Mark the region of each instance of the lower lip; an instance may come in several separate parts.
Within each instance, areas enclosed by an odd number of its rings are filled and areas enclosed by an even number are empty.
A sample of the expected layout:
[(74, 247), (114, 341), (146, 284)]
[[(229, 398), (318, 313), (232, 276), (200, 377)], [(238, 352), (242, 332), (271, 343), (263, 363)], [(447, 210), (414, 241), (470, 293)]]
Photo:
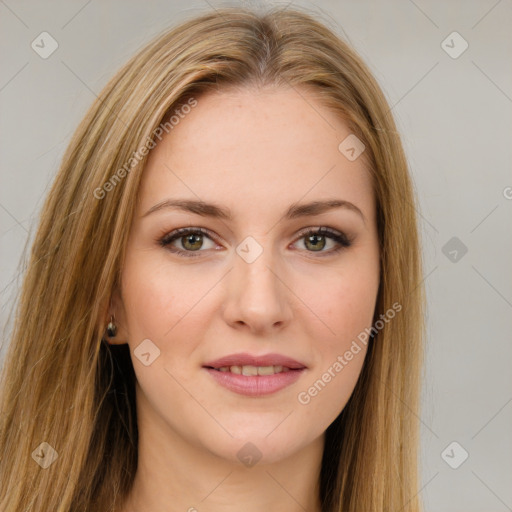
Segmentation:
[(227, 372), (223, 372), (210, 368), (204, 369), (222, 386), (238, 394), (255, 397), (268, 395), (276, 392), (290, 385), (298, 380), (306, 368), (292, 370), (271, 375), (253, 376), (248, 376)]

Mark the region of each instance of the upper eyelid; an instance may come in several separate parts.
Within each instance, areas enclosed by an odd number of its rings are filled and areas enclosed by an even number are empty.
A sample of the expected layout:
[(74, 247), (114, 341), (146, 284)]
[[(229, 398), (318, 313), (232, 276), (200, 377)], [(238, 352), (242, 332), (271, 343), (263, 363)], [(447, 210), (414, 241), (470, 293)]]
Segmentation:
[(179, 228), (175, 230), (171, 230), (171, 231), (163, 235), (164, 236), (159, 239), (164, 240), (174, 238), (178, 239), (182, 236), (184, 236), (188, 233), (197, 233), (205, 235), (209, 237), (214, 241), (218, 238), (211, 231), (205, 228), (191, 227), (186, 227), (184, 228)]

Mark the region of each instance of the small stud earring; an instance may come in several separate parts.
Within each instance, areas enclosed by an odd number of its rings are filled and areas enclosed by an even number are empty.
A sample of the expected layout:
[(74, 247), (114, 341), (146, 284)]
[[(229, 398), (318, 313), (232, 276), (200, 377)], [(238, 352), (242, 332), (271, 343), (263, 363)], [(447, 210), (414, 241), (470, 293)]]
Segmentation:
[(111, 316), (111, 319), (107, 326), (107, 333), (109, 337), (115, 337), (117, 332), (117, 327), (114, 322), (113, 316)]

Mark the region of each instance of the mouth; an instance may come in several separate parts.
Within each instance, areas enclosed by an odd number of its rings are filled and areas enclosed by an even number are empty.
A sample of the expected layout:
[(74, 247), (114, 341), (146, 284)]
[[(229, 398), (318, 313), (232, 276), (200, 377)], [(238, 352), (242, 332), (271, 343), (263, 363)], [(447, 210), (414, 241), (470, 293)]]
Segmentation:
[(206, 366), (205, 368), (222, 372), (227, 372), (238, 375), (251, 376), (257, 376), (272, 375), (280, 373), (285, 373), (291, 371), (297, 371), (303, 368), (291, 368), (284, 366), (280, 365), (260, 366), (246, 365), (242, 366), (236, 365), (231, 366), (213, 367)]
[(206, 364), (202, 367), (212, 376), (217, 383), (235, 393), (253, 397), (268, 395), (281, 390), (297, 381), (307, 369), (305, 365), (293, 359), (277, 354), (270, 354), (262, 356), (253, 356), (249, 354), (234, 354)]

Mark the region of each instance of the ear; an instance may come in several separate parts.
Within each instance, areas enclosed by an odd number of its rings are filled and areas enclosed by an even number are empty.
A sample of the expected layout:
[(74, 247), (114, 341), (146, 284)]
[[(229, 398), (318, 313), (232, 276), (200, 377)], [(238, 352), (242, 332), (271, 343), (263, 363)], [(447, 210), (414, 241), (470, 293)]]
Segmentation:
[[(104, 323), (104, 332), (103, 336), (107, 343), (114, 345), (120, 344), (119, 345), (128, 343), (128, 334), (126, 320), (126, 316), (122, 299), (119, 289), (115, 288), (113, 292), (107, 314)], [(116, 331), (115, 336), (109, 336), (107, 327), (112, 320)]]

